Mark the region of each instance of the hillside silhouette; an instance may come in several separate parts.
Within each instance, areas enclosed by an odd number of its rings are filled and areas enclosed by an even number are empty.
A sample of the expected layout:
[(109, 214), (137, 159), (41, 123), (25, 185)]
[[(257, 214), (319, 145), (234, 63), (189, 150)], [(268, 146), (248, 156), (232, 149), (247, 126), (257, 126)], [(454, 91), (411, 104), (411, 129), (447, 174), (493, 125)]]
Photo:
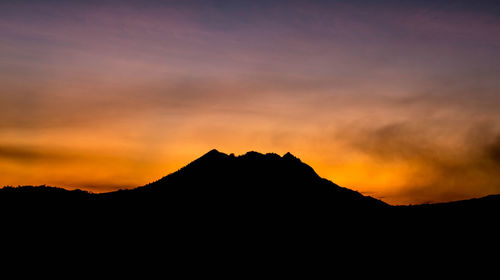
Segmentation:
[(255, 152), (249, 152), (241, 156), (228, 155), (213, 150), (177, 171), (157, 181), (136, 189), (100, 195), (102, 199), (151, 202), (163, 204), (176, 205), (193, 209), (200, 208), (224, 212), (238, 210), (242, 212), (255, 213), (265, 211), (327, 211), (335, 209), (355, 210), (373, 208), (383, 208), (389, 206), (383, 202), (337, 185), (325, 179), (320, 178), (311, 167), (303, 163), (289, 152), (282, 157), (276, 154), (262, 154)]
[(473, 222), (500, 212), (500, 195), (477, 199), (447, 203), (409, 206), (391, 206), (382, 201), (335, 184), (318, 176), (312, 168), (290, 153), (281, 156), (271, 153), (265, 154), (250, 152), (240, 156), (228, 155), (216, 150), (212, 150), (179, 170), (152, 183), (133, 189), (97, 194), (79, 190), (70, 191), (65, 189), (43, 186), (5, 187), (0, 190), (0, 205), (4, 218), (29, 217), (86, 221), (103, 220), (132, 220), (150, 221), (169, 219), (173, 222), (195, 221), (225, 224), (229, 223), (253, 223), (273, 225), (277, 223), (309, 223), (320, 222), (326, 226), (332, 226), (331, 221), (355, 223), (362, 220), (366, 222), (393, 225), (395, 221), (400, 224), (408, 224), (425, 221), (440, 224), (444, 221), (449, 222)]
[(499, 232), (496, 222), (500, 207), (500, 195), (450, 203), (408, 206), (392, 206), (373, 198), (339, 186), (318, 176), (312, 168), (289, 153), (283, 156), (250, 152), (240, 156), (229, 155), (213, 150), (183, 168), (155, 182), (133, 189), (99, 194), (44, 186), (3, 187), (0, 191), (0, 222), (3, 240), (18, 253), (20, 244), (29, 251), (49, 252), (60, 251), (62, 255), (83, 256), (109, 251), (116, 258), (132, 256), (136, 258), (161, 256), (176, 260), (183, 265), (191, 265), (193, 258), (201, 259), (195, 263), (213, 267), (219, 263), (217, 256), (223, 255), (224, 264), (236, 267), (244, 264), (251, 267), (255, 259), (264, 260), (268, 263), (306, 261), (313, 255), (317, 261), (327, 255), (354, 260), (371, 256), (364, 260), (369, 263), (390, 253), (395, 259), (404, 256), (417, 256), (436, 249), (452, 251), (458, 248), (488, 248), (497, 242)]
[(288, 152), (283, 156), (250, 152), (240, 156), (228, 155), (211, 149), (211, 151), (177, 171), (155, 182), (134, 189), (95, 194), (79, 190), (72, 191), (44, 186), (6, 187), (0, 190), (0, 202), (3, 208), (10, 212), (17, 208), (18, 214), (23, 212), (40, 213), (47, 211), (90, 215), (95, 214), (123, 213), (134, 214), (147, 211), (151, 215), (158, 215), (166, 213), (177, 213), (181, 216), (190, 216), (197, 217), (213, 215), (219, 218), (231, 218), (240, 217), (266, 219), (273, 215), (290, 218), (324, 215), (339, 210), (348, 213), (358, 213), (384, 209), (390, 207), (386, 203), (340, 186), (318, 176), (312, 168)]

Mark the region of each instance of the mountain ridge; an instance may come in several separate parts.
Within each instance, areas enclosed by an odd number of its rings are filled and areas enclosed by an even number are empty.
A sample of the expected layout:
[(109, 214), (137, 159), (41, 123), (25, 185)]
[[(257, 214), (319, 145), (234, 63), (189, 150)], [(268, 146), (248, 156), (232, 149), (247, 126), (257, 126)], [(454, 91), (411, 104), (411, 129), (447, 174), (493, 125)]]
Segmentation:
[[(477, 204), (483, 201), (490, 200), (495, 201), (500, 199), (500, 195), (491, 195), (484, 197), (442, 203), (409, 205), (390, 205), (380, 200), (338, 185), (319, 176), (312, 167), (302, 162), (299, 158), (288, 152), (281, 156), (275, 153), (260, 153), (253, 150), (241, 155), (226, 154), (215, 149), (213, 149), (176, 171), (148, 184), (131, 189), (126, 189), (103, 193), (94, 193), (78, 189), (74, 190), (68, 190), (63, 188), (42, 186), (37, 187), (29, 186), (20, 186), (16, 187), (6, 186), (0, 189), (0, 200), (6, 196), (15, 196), (19, 197), (29, 192), (31, 196), (46, 196), (55, 192), (59, 196), (63, 196), (66, 191), (70, 196), (88, 199), (97, 197), (102, 198), (108, 198), (114, 196), (120, 196), (124, 194), (135, 195), (139, 192), (155, 190), (163, 194), (172, 185), (180, 184), (180, 180), (188, 180), (190, 184), (203, 184), (202, 180), (214, 180), (223, 178), (223, 183), (227, 185), (229, 180), (244, 180), (237, 185), (249, 186), (253, 184), (258, 185), (263, 183), (253, 179), (250, 171), (261, 172), (256, 174), (265, 175), (263, 179), (268, 179), (273, 183), (278, 185), (294, 183), (289, 177), (296, 179), (303, 184), (309, 184), (313, 181), (343, 195), (349, 194), (351, 199), (365, 200), (372, 204), (384, 207), (412, 208), (442, 208), (449, 205)], [(224, 179), (224, 172), (236, 172), (237, 174), (227, 176), (228, 180)], [(188, 176), (196, 178), (200, 176), (205, 177), (200, 181), (196, 182)], [(235, 191), (225, 185), (221, 191)], [(221, 182), (209, 181), (216, 185)], [(270, 168), (274, 173), (269, 174)], [(303, 177), (298, 178), (297, 173)], [(238, 178), (240, 176), (248, 178)], [(247, 179), (249, 183), (244, 182)], [(223, 176), (218, 178), (215, 176)]]
[[(354, 203), (372, 203), (382, 207), (388, 205), (384, 202), (361, 194), (352, 190), (341, 187), (334, 183), (319, 176), (312, 167), (304, 163), (298, 158), (289, 153), (280, 156), (274, 153), (263, 154), (253, 151), (237, 156), (224, 154), (214, 149), (177, 171), (143, 187), (146, 188), (163, 188), (169, 185), (178, 183), (179, 177), (183, 177), (183, 180), (191, 180), (200, 176), (204, 176), (203, 180), (190, 182), (195, 185), (206, 183), (213, 186), (218, 185), (221, 191), (237, 193), (241, 188), (247, 188), (245, 195), (252, 196), (254, 190), (261, 191), (271, 197), (278, 199), (282, 196), (287, 196), (286, 192), (293, 196), (292, 192), (302, 192), (301, 196), (313, 196), (318, 194), (305, 194), (309, 191), (319, 192), (325, 195), (335, 192), (335, 196), (343, 196), (335, 202), (339, 203), (342, 200), (350, 200)], [(230, 180), (239, 183), (231, 184)], [(189, 177), (185, 174), (180, 173), (190, 173)], [(314, 197), (308, 197), (312, 199), (319, 199)], [(332, 195), (331, 199), (337, 199)], [(346, 202), (344, 207), (349, 206)], [(275, 193), (276, 188), (279, 194)]]

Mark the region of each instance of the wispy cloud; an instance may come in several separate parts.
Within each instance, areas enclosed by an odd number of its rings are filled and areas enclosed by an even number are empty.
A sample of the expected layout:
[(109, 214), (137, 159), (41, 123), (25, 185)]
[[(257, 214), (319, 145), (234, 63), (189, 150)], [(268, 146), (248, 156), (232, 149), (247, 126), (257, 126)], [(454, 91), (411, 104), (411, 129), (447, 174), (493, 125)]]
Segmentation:
[(346, 140), (352, 148), (368, 156), (375, 166), (377, 162), (390, 163), (403, 163), (411, 170), (396, 191), (392, 193), (393, 199), (408, 202), (434, 202), (454, 200), (500, 192), (500, 175), (496, 171), (500, 166), (498, 155), (499, 147), (500, 127), (490, 122), (471, 124), (462, 129), (455, 129), (441, 130), (439, 125), (432, 128), (427, 128), (422, 124), (411, 122), (401, 122), (370, 129), (357, 131), (352, 135), (347, 134)]

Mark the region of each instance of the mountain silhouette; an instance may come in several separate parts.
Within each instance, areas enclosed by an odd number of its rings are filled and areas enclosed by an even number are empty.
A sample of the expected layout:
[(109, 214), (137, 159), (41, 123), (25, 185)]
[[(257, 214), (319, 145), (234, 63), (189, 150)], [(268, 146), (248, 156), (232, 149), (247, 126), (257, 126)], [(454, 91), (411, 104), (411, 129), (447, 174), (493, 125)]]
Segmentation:
[[(157, 181), (136, 189), (122, 192), (122, 198), (133, 200), (138, 198), (155, 200), (160, 203), (165, 203), (183, 205), (190, 205), (195, 208), (203, 206), (206, 210), (218, 208), (222, 210), (227, 207), (249, 212), (266, 210), (287, 211), (294, 211), (340, 209), (350, 209), (381, 208), (389, 206), (383, 202), (337, 185), (318, 176), (313, 169), (288, 152), (282, 157), (276, 154), (262, 154), (255, 152), (249, 152), (241, 156), (228, 155), (215, 150), (211, 151), (179, 170)], [(116, 194), (110, 193), (102, 196), (113, 198)]]
[(358, 258), (366, 254), (379, 258), (388, 252), (426, 252), (435, 248), (450, 248), (461, 247), (469, 240), (470, 248), (480, 240), (485, 248), (496, 242), (499, 232), (495, 222), (500, 209), (500, 195), (449, 203), (409, 206), (391, 206), (379, 200), (339, 186), (318, 176), (312, 168), (290, 153), (283, 155), (249, 152), (240, 156), (229, 155), (212, 150), (206, 154), (177, 171), (149, 184), (133, 189), (97, 194), (84, 191), (42, 186), (3, 187), (0, 191), (0, 223), (4, 240), (18, 251), (18, 244), (25, 244), (32, 249), (42, 247), (39, 251), (70, 250), (72, 255), (84, 252), (91, 254), (112, 248), (116, 255), (152, 256), (165, 255), (177, 260), (192, 259), (194, 252), (208, 265), (217, 262), (216, 254), (225, 254), (225, 264), (238, 265), (244, 259), (248, 265), (256, 258), (275, 263), (275, 255), (285, 262), (311, 256), (321, 257), (325, 254)]
[(170, 219), (175, 222), (188, 221), (228, 223), (228, 221), (265, 223), (272, 224), (277, 221), (284, 223), (324, 221), (334, 221), (338, 223), (344, 221), (355, 222), (361, 220), (371, 222), (376, 221), (390, 226), (394, 223), (412, 223), (418, 221), (433, 221), (436, 225), (443, 221), (471, 221), (500, 212), (500, 196), (490, 196), (485, 198), (448, 203), (408, 206), (391, 206), (382, 201), (335, 184), (318, 176), (312, 168), (290, 153), (281, 156), (273, 153), (263, 154), (256, 152), (249, 152), (240, 156), (224, 154), (216, 150), (212, 150), (179, 170), (156, 181), (137, 188), (97, 194), (79, 190), (70, 191), (65, 189), (43, 186), (5, 187), (0, 190), (0, 209), (5, 217), (19, 217), (58, 218), (82, 220), (123, 220), (127, 219), (146, 220)]

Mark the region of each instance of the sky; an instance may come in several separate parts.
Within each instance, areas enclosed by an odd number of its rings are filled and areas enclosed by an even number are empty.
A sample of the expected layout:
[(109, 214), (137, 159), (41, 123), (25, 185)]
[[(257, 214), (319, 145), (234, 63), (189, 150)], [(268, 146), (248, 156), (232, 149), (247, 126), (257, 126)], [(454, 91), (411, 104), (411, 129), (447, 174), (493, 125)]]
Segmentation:
[(314, 168), (319, 175), (341, 185), (394, 204), (411, 204), (457, 200), (500, 193), (500, 15), (499, 1), (427, 0), (419, 1), (280, 1), (200, 1), (1, 1), (0, 6), (0, 185), (48, 185), (102, 192), (145, 185), (175, 171), (213, 148), (226, 153), (244, 154), (248, 151), (284, 153), (290, 152)]

